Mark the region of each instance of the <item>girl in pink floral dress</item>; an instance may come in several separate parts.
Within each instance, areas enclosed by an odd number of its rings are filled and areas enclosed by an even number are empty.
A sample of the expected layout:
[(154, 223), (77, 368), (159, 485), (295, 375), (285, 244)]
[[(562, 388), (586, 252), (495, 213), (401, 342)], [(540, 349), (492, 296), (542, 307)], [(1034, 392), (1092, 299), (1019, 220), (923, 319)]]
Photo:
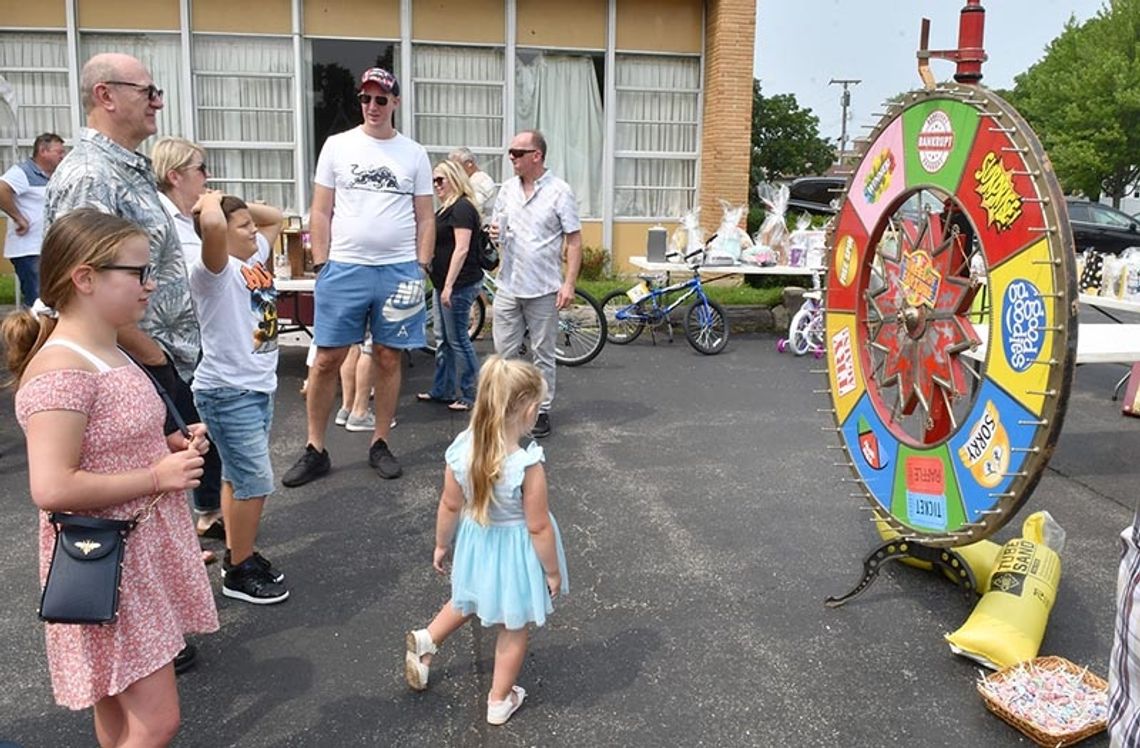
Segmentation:
[(216, 631), (219, 622), (184, 492), (198, 485), (207, 443), (203, 426), (193, 424), (189, 441), (179, 434), (163, 437), (165, 407), (149, 378), (117, 348), (117, 328), (140, 321), (155, 285), (150, 277), (148, 237), (136, 224), (89, 209), (79, 209), (57, 220), (45, 236), (41, 254), (42, 282), (35, 313), (20, 310), (4, 320), (3, 335), (8, 347), (8, 367), (19, 380), (15, 414), (27, 437), (31, 498), (40, 511), (39, 560), (41, 585), (45, 579), (55, 537), (46, 513), (59, 511), (126, 520), (163, 493), (151, 516), (133, 530), (126, 548), (117, 620), (108, 625), (46, 624), (46, 652), (56, 702), (71, 709), (93, 708), (96, 737), (101, 745), (166, 745), (177, 732), (180, 716), (172, 659), (184, 645), (184, 633)]

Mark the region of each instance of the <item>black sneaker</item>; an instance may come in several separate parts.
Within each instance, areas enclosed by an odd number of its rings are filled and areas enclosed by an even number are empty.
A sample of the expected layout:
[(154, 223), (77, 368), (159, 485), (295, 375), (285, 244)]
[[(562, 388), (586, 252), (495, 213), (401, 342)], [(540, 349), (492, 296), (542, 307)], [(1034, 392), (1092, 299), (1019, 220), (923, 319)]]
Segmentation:
[(261, 605), (279, 603), (289, 598), (289, 591), (281, 584), (275, 581), (262, 567), (255, 557), (251, 556), (238, 566), (232, 567), (223, 580), (222, 589), (223, 596)]
[(176, 674), (180, 674), (192, 667), (196, 659), (197, 651), (195, 644), (187, 643), (175, 656), (173, 660), (174, 669)]
[[(273, 568), (272, 563), (258, 552), (254, 551), (252, 557), (262, 569), (269, 575), (273, 582), (280, 583), (284, 581), (286, 575), (278, 570)], [(221, 576), (224, 580), (226, 576), (234, 567), (231, 561), (231, 553), (228, 548), (225, 552), (221, 569)]]
[(307, 444), (303, 455), (286, 473), (282, 479), (283, 485), (287, 487), (298, 487), (327, 474), (331, 468), (331, 461), (326, 450), (317, 451), (311, 444)]
[(536, 422), (531, 431), (531, 435), (537, 439), (541, 439), (551, 434), (551, 426), (549, 413), (545, 412), (540, 412), (537, 417)]
[(383, 439), (378, 439), (370, 446), (368, 460), (371, 467), (384, 479), (392, 479), (399, 478), (402, 474), (402, 467)]

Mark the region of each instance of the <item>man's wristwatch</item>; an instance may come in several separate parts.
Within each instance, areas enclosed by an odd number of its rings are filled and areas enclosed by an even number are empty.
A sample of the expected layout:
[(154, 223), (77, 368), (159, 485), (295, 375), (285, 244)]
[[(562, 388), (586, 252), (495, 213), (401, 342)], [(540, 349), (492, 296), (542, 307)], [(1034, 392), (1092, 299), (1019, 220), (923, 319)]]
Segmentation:
[(325, 262), (321, 262), (319, 263), (313, 263), (312, 267), (314, 274), (318, 274), (325, 265)]

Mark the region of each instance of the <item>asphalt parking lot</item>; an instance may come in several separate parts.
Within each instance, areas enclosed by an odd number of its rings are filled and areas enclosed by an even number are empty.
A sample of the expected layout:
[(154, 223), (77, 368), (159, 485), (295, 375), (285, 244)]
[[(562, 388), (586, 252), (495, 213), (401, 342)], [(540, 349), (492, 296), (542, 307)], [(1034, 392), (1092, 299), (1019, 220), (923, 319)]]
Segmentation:
[[(430, 566), (443, 450), (466, 421), (443, 407), (413, 402), (431, 376), (431, 359), (416, 353), (407, 372), (391, 446), (404, 464), (405, 478), (383, 482), (366, 466), (367, 435), (331, 430), (332, 475), (270, 497), (262, 530), (262, 551), (287, 573), (292, 596), (285, 604), (261, 608), (217, 596), (222, 629), (199, 640), (198, 666), (179, 680), (184, 725), (176, 744), (183, 746), (661, 746), (1010, 746), (1030, 744), (985, 710), (974, 689), (978, 666), (951, 654), (942, 637), (965, 620), (975, 600), (932, 573), (894, 565), (860, 598), (839, 609), (825, 609), (823, 599), (853, 587), (877, 538), (861, 499), (853, 498), (823, 412), (821, 361), (778, 353), (772, 335), (741, 335), (718, 357), (699, 356), (684, 342), (609, 346), (587, 367), (560, 370), (552, 436), (545, 441), (551, 501), (565, 540), (571, 589), (546, 627), (534, 634), (520, 681), (531, 695), (505, 727), (490, 727), (483, 718), (492, 665), (494, 633), (469, 626), (450, 640), (435, 661), (430, 691), (410, 693), (402, 679), (403, 634), (427, 621), (448, 594)], [(1140, 420), (1124, 418), (1109, 396), (1122, 367), (1096, 364), (1078, 368), (1068, 414), (1054, 458), (1023, 513), (998, 535), (1007, 540), (1028, 511), (1047, 508), (1068, 532), (1061, 583), (1041, 654), (1061, 654), (1104, 675), (1111, 645), (1118, 532), (1130, 522), (1139, 469)], [(27, 747), (92, 745), (89, 714), (67, 712), (52, 703), (37, 618), (33, 507), (27, 497), (26, 464), (9, 394), (0, 403), (0, 528), (6, 541), (0, 553), (0, 647), (0, 738)], [(278, 476), (294, 461), (304, 443), (303, 349), (283, 351), (273, 450)]]

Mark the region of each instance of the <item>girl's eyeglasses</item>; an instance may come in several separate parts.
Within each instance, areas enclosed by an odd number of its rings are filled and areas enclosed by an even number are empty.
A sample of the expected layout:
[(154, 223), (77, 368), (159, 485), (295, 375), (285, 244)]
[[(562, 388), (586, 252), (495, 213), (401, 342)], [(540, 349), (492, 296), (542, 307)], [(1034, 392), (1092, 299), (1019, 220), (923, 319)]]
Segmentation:
[(138, 275), (140, 285), (145, 285), (154, 275), (154, 265), (137, 265), (109, 264), (94, 268), (98, 271), (113, 270), (129, 271)]
[(438, 177), (433, 177), (432, 182), (434, 186), (442, 186), (445, 182), (444, 178), (437, 176)]

